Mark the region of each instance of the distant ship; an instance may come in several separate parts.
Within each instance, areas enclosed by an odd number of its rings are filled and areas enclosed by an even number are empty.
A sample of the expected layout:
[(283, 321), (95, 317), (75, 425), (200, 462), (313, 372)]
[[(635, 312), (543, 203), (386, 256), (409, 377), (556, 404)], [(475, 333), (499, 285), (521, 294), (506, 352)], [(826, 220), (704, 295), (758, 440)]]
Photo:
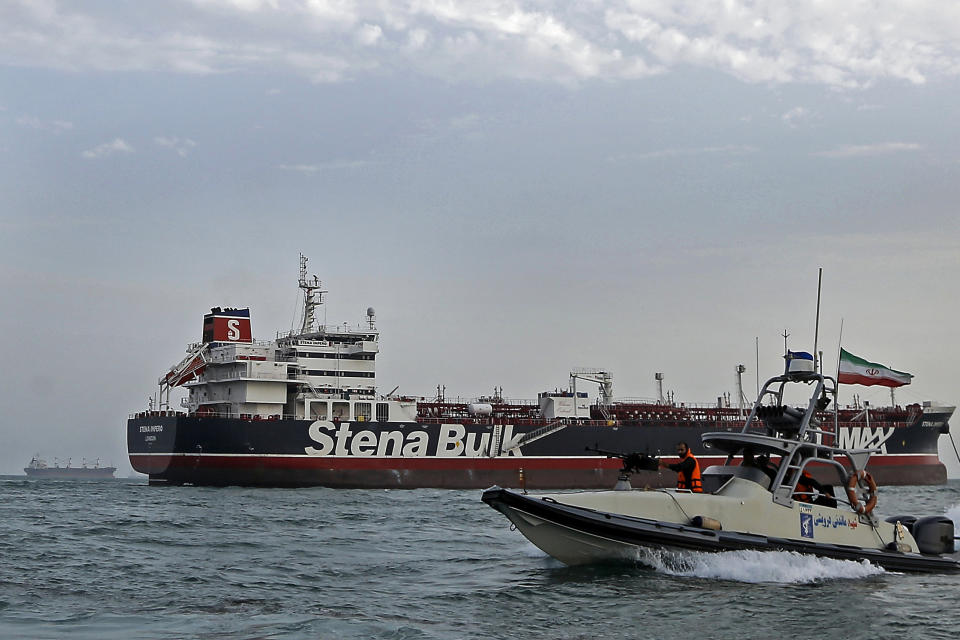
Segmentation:
[[(316, 276), (307, 277), (306, 258), (301, 256), (299, 286), (304, 292), (303, 326), (268, 341), (253, 340), (249, 308), (214, 308), (204, 316), (201, 340), (188, 346), (186, 357), (159, 377), (159, 393), (149, 410), (131, 414), (127, 423), (128, 454), (133, 470), (149, 475), (150, 484), (361, 487), (366, 488), (485, 488), (493, 485), (536, 488), (601, 488), (614, 486), (622, 461), (608, 456), (607, 451), (670, 455), (679, 439), (687, 442), (702, 465), (723, 464), (726, 456), (700, 447), (702, 432), (741, 431), (750, 411), (743, 403), (723, 397), (710, 404), (677, 403), (662, 391), (663, 375), (657, 372), (658, 398), (647, 400), (613, 397), (613, 374), (603, 369), (572, 369), (569, 389), (542, 392), (536, 400), (507, 400), (499, 389), (491, 396), (471, 400), (447, 399), (441, 386), (433, 398), (377, 393), (374, 364), (380, 345), (372, 307), (360, 327), (315, 324), (323, 292)], [(831, 426), (827, 438), (844, 448), (877, 450), (868, 467), (877, 481), (887, 484), (936, 484), (946, 482), (946, 469), (938, 457), (938, 438), (947, 432), (954, 407), (928, 403), (874, 408), (866, 404), (819, 412), (818, 419)], [(650, 472), (636, 480), (654, 486), (673, 483), (672, 474)], [(188, 389), (179, 411), (171, 408), (170, 393), (176, 387)], [(592, 403), (583, 387), (598, 386), (600, 396)], [(743, 398), (738, 366), (738, 392), (733, 397)]]
[(54, 466), (49, 466), (46, 461), (36, 455), (31, 460), (28, 466), (23, 469), (28, 477), (38, 479), (65, 479), (69, 480), (106, 479), (113, 479), (116, 467), (100, 466), (99, 458), (93, 465), (88, 465), (84, 460), (80, 467), (71, 467), (69, 459), (65, 466), (60, 466), (55, 462)]

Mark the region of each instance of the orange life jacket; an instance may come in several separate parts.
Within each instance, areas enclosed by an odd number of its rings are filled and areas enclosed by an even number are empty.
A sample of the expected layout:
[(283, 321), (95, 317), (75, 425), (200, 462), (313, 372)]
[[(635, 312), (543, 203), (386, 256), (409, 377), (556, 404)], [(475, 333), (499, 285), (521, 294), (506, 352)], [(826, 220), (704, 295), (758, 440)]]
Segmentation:
[(813, 493), (814, 488), (812, 476), (806, 471), (804, 471), (797, 483), (794, 496), (794, 499), (804, 502), (812, 502), (814, 498)]
[(702, 493), (702, 481), (699, 463), (688, 449), (685, 456), (681, 459), (681, 463), (688, 458), (692, 459), (694, 463), (694, 467), (690, 479), (686, 478), (682, 471), (678, 472), (677, 483), (677, 489), (689, 490), (693, 492)]

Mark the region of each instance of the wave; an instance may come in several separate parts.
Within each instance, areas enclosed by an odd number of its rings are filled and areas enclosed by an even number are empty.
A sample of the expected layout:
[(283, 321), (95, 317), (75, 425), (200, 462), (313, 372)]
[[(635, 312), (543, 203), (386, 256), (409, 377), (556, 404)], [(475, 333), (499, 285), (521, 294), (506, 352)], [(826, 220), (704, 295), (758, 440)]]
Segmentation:
[(840, 579), (857, 579), (886, 573), (883, 569), (866, 561), (839, 560), (783, 551), (754, 551), (748, 550), (714, 553), (643, 550), (637, 560), (659, 572), (674, 576), (691, 577), (751, 583), (805, 584)]

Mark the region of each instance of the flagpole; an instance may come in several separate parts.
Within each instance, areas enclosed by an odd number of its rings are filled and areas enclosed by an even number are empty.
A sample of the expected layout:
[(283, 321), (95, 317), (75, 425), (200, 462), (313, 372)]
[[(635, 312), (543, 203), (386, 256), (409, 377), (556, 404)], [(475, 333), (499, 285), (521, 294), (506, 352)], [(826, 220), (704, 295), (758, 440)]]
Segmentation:
[(841, 323), (838, 340), (838, 348), (837, 371), (835, 381), (835, 389), (836, 391), (834, 401), (834, 425), (835, 443), (839, 432), (838, 418), (839, 394), (839, 372), (841, 361), (842, 341), (843, 321), (843, 317), (841, 317)]
[(838, 348), (837, 371), (837, 380), (839, 380), (839, 370), (841, 362), (842, 340), (843, 322), (843, 318), (841, 318), (840, 334), (838, 341)]

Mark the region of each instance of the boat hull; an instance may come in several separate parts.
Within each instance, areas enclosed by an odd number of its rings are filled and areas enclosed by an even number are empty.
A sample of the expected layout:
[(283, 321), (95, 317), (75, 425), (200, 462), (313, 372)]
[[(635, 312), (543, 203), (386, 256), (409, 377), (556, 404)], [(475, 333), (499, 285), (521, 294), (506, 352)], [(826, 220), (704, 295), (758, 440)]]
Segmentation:
[[(687, 441), (703, 467), (724, 462), (724, 457), (709, 453), (699, 445), (701, 433), (717, 430), (715, 424), (692, 426), (661, 426), (653, 424), (570, 426), (511, 451), (490, 457), (491, 441), (499, 438), (504, 444), (537, 428), (541, 425), (440, 424), (363, 422), (335, 424), (296, 420), (260, 420), (174, 415), (142, 414), (127, 421), (128, 456), (135, 471), (149, 475), (153, 483), (295, 487), (318, 486), (349, 488), (442, 488), (481, 489), (494, 485), (532, 489), (609, 488), (616, 482), (621, 461), (589, 453), (587, 447), (626, 452), (639, 451), (652, 455), (671, 454), (677, 441)], [(888, 430), (864, 428), (843, 437), (883, 449), (871, 458), (869, 469), (880, 484), (941, 484), (946, 482), (946, 469), (937, 456), (938, 425), (917, 424)], [(637, 472), (631, 479), (634, 486), (664, 487), (676, 484), (673, 472)]]
[(889, 570), (917, 572), (960, 572), (960, 563), (954, 555), (937, 556), (857, 547), (844, 544), (820, 543), (760, 534), (707, 529), (683, 524), (629, 516), (560, 503), (548, 497), (525, 496), (497, 487), (492, 487), (483, 493), (483, 501), (506, 516), (526, 538), (546, 553), (569, 565), (592, 564), (605, 562), (642, 561), (645, 550), (718, 552), (742, 550), (787, 551), (841, 560), (868, 561)]
[(110, 479), (114, 479), (114, 473), (116, 469), (111, 467), (95, 468), (55, 468), (48, 468), (39, 469), (31, 468), (24, 468), (24, 471), (29, 478), (36, 479), (79, 480), (89, 480)]

